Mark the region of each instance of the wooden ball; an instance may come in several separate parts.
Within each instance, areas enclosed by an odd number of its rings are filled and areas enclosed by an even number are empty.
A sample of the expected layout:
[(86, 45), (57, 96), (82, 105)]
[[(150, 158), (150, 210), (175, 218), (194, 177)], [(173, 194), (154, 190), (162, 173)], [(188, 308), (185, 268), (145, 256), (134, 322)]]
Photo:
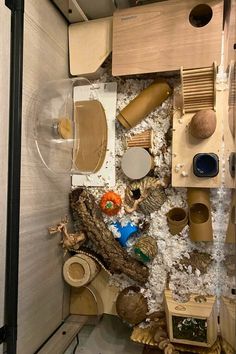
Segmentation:
[(119, 317), (128, 323), (132, 325), (135, 325), (141, 322), (146, 319), (146, 315), (148, 311), (148, 307), (146, 298), (138, 291), (140, 291), (139, 287), (134, 286), (130, 286), (121, 291), (117, 298), (116, 305), (116, 310)]
[(190, 132), (193, 137), (200, 139), (204, 139), (208, 138), (214, 134), (216, 127), (216, 115), (214, 111), (212, 110), (201, 110), (194, 115), (190, 123)]

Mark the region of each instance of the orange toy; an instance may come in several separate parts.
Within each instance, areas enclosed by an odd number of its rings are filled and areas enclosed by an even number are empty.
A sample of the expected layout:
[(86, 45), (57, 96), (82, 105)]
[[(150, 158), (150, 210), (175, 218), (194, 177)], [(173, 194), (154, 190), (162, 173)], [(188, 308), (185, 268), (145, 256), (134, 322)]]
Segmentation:
[(122, 201), (119, 195), (112, 191), (105, 193), (102, 197), (100, 202), (100, 206), (103, 212), (108, 215), (111, 216), (116, 215), (119, 211), (121, 207)]

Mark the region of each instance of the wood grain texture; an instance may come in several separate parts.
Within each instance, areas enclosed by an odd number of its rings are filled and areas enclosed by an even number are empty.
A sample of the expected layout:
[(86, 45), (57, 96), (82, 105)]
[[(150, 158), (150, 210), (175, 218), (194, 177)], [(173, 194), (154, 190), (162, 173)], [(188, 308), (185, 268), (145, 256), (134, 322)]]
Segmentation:
[(113, 18), (113, 54), (112, 71), (114, 76), (121, 75), (179, 70), (182, 65), (185, 68), (197, 68), (211, 65), (215, 61), (220, 62), (222, 17), (223, 13), (223, 2), (219, 0), (214, 0), (210, 2), (210, 5), (213, 11), (213, 16), (210, 22), (204, 27), (193, 27), (189, 21), (189, 14), (195, 5), (208, 3), (209, 1), (191, 0), (185, 1), (171, 0), (169, 1), (143, 6), (126, 9), (115, 12)]
[[(101, 271), (90, 284), (98, 293), (101, 298), (103, 305), (103, 310), (105, 314), (117, 315), (116, 314), (116, 299), (120, 290), (117, 287), (109, 285), (109, 278), (110, 276), (103, 270), (101, 270)], [(80, 309), (77, 298), (77, 289), (75, 288), (71, 288), (70, 312), (72, 314), (81, 314)]]
[[(207, 106), (195, 107), (195, 112), (182, 114), (182, 108), (177, 101), (181, 101), (178, 94), (174, 94), (173, 134), (172, 157), (172, 186), (177, 187), (187, 187), (210, 188), (216, 188), (220, 186), (222, 181), (222, 159), (223, 119), (225, 119), (222, 108), (225, 106), (225, 91), (216, 91), (216, 118), (217, 120), (216, 129), (213, 135), (207, 139), (199, 139), (192, 137), (189, 131), (189, 125), (193, 116), (197, 110), (210, 108)], [(193, 157), (198, 153), (204, 153), (214, 153), (218, 155), (219, 159), (219, 174), (215, 177), (210, 178), (198, 177), (194, 175), (192, 165)], [(180, 169), (177, 167), (181, 166)]]
[[(173, 299), (171, 290), (165, 290), (165, 296), (164, 300), (167, 323), (168, 332), (170, 341), (174, 343), (178, 343), (201, 346), (210, 347), (213, 345), (217, 338), (217, 331), (218, 327), (217, 322), (217, 311), (216, 296), (211, 296), (205, 297), (205, 301), (197, 303), (196, 300), (197, 294), (191, 294), (190, 298), (187, 302), (179, 303)], [(174, 337), (173, 328), (172, 316), (201, 319), (207, 320), (207, 338), (206, 342), (200, 342), (192, 341), (184, 339), (178, 339)]]
[(76, 76), (88, 74), (94, 74), (100, 67), (111, 52), (112, 48), (112, 17), (102, 18), (102, 19), (84, 22), (73, 24), (69, 26), (69, 39), (70, 61), (70, 74)]
[[(7, 200), (7, 172), (8, 150), (8, 131), (9, 109), (9, 86), (10, 64), (10, 12), (5, 6), (4, 2), (0, 2), (0, 78), (0, 105), (1, 109), (0, 130), (0, 179), (1, 183), (0, 194), (1, 207), (0, 220), (0, 292), (0, 328), (4, 323), (4, 299), (5, 277), (5, 256), (6, 246), (5, 248), (6, 240), (6, 222)], [(3, 345), (0, 345), (0, 353), (3, 353)]]
[(44, 168), (37, 154), (33, 136), (33, 127), (34, 115), (33, 106), (34, 102), (32, 97), (36, 90), (50, 80), (59, 79), (68, 77), (68, 55), (67, 24), (49, 0), (36, 1), (32, 0), (26, 0), (25, 5), (24, 67), (23, 88), (23, 111), (22, 144), (21, 198), (20, 245), (18, 319), (18, 354), (31, 354), (46, 340), (62, 321), (63, 314), (64, 284), (61, 273), (63, 258), (61, 250), (58, 245), (60, 236), (49, 236), (47, 230), (48, 226), (55, 224), (68, 212), (68, 193), (70, 186), (70, 176), (51, 176)]
[(211, 65), (211, 66), (204, 68), (186, 70), (181, 67), (181, 78), (183, 99), (184, 113), (195, 112), (202, 109), (215, 109), (215, 105), (216, 69), (215, 64)]
[(79, 322), (74, 322), (66, 321), (56, 332), (52, 337), (44, 346), (38, 353), (39, 354), (63, 354), (85, 323), (86, 322), (86, 318), (84, 317), (83, 321)]

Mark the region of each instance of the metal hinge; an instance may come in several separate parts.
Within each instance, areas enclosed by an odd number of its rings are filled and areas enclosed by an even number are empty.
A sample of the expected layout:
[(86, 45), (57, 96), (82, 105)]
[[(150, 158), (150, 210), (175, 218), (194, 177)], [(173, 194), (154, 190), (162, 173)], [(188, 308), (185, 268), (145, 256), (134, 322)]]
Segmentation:
[(24, 0), (5, 0), (5, 5), (12, 11), (24, 11)]
[(0, 328), (0, 344), (4, 343), (5, 341), (6, 343), (7, 333), (7, 327), (6, 325)]

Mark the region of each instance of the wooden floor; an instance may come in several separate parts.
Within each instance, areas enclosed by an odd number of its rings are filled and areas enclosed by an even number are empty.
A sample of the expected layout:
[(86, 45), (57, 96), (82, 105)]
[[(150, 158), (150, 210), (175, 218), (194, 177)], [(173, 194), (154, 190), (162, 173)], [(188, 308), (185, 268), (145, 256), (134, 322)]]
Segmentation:
[[(48, 226), (55, 224), (68, 212), (68, 193), (70, 186), (70, 176), (54, 177), (47, 172), (40, 161), (36, 151), (33, 135), (33, 124), (34, 118), (32, 108), (32, 94), (49, 80), (68, 78), (68, 53), (67, 24), (49, 0), (25, 0), (24, 72), (23, 93), (22, 159), (21, 200), (20, 251), (19, 278), (19, 306), (18, 329), (18, 354), (32, 354), (60, 324), (63, 317), (64, 285), (61, 274), (62, 262), (62, 252), (58, 245), (59, 236), (49, 236), (47, 230)], [(67, 315), (68, 309), (65, 309)]]

